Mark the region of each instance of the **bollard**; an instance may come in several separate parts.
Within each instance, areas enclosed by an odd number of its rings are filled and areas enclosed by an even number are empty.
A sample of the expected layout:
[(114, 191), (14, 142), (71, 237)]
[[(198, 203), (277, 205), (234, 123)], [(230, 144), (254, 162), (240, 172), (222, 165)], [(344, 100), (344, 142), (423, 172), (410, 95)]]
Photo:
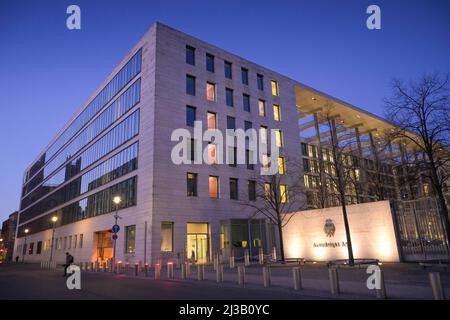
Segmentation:
[(90, 265), (90, 271), (93, 272), (94, 272), (94, 262), (91, 262)]
[(120, 260), (117, 264), (117, 274), (121, 274), (122, 272), (122, 263)]
[(330, 289), (330, 290), (333, 295), (338, 294), (340, 293), (339, 282), (337, 269), (335, 268), (330, 268), (328, 269), (329, 273)]
[(160, 277), (161, 264), (157, 263), (155, 266), (155, 276), (154, 274), (155, 279), (159, 279)]
[(169, 279), (173, 279), (173, 274), (174, 276), (173, 269), (173, 262), (167, 262), (167, 278)]
[(216, 273), (216, 279), (217, 283), (219, 283), (223, 282), (223, 266), (224, 265), (220, 264), (217, 266)]
[(213, 258), (213, 270), (217, 270), (218, 264), (219, 263), (219, 259), (218, 254), (215, 254)]
[(245, 266), (249, 266), (250, 264), (249, 250), (247, 249), (245, 249), (244, 252), (244, 264)]
[(229, 265), (231, 269), (235, 268), (235, 258), (233, 253), (232, 255), (230, 255), (229, 261)]
[(387, 295), (386, 296), (386, 291), (384, 278), (384, 274), (382, 270), (379, 270), (378, 273), (379, 273), (380, 289), (376, 289), (376, 294), (377, 298), (382, 299), (386, 299)]
[(262, 265), (264, 264), (264, 255), (263, 248), (259, 248), (258, 259), (259, 257), (259, 264)]
[(186, 269), (186, 265), (187, 267), (188, 262), (181, 264), (181, 279), (184, 280), (187, 278)]
[(95, 272), (99, 272), (99, 263), (97, 260), (95, 263)]
[(264, 287), (270, 287), (271, 283), (270, 271), (269, 267), (265, 266), (264, 268), (263, 266), (263, 281)]
[(272, 249), (272, 261), (276, 262), (277, 261), (277, 257), (276, 248), (275, 245)]
[(190, 269), (191, 269), (190, 267), (191, 265), (189, 261), (186, 261), (185, 266), (186, 264), (186, 277), (189, 277), (190, 275)]
[(145, 262), (144, 269), (144, 273), (145, 277), (148, 277), (149, 265), (146, 263)]
[(113, 272), (113, 268), (112, 265), (113, 265), (111, 261), (108, 263), (108, 272), (111, 273)]
[(129, 262), (126, 262), (125, 267), (125, 273), (128, 274), (129, 274)]
[(204, 279), (204, 265), (202, 264), (198, 264), (197, 267), (197, 280), (199, 281), (203, 281)]
[(102, 264), (102, 272), (105, 273), (106, 271), (107, 266), (105, 261), (103, 261)]
[(238, 284), (242, 286), (246, 285), (245, 284), (245, 266), (238, 266)]
[(444, 290), (439, 272), (430, 272), (429, 275), (430, 284), (431, 286), (434, 300), (444, 300), (446, 299), (445, 292)]
[(139, 274), (139, 264), (137, 263), (135, 263), (134, 268), (134, 272), (135, 276), (138, 276)]
[(298, 290), (302, 289), (302, 284), (301, 271), (299, 267), (294, 267), (293, 270), (293, 284), (294, 290)]
[(84, 265), (84, 271), (88, 271), (88, 262), (85, 262)]

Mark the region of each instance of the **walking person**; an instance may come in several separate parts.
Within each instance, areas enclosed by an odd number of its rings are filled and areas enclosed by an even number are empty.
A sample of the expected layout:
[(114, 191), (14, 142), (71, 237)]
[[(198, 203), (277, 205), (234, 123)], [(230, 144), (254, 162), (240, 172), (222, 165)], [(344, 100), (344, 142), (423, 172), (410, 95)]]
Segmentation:
[(74, 257), (68, 252), (66, 252), (66, 262), (64, 266), (64, 277), (68, 276), (67, 275), (67, 269), (74, 261)]

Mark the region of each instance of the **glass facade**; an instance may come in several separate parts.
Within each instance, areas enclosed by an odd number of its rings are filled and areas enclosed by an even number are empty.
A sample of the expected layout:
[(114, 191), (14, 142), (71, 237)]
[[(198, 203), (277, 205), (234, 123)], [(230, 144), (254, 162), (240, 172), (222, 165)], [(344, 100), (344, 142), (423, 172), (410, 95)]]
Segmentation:
[[(137, 185), (137, 176), (128, 179), (76, 202), (68, 205), (60, 209), (23, 225), (18, 228), (18, 237), (25, 237), (24, 229), (29, 229), (29, 235), (37, 233), (45, 230), (52, 229), (53, 225), (51, 218), (56, 215), (59, 220), (55, 223), (57, 227), (112, 212), (116, 209), (112, 200), (114, 196), (120, 195), (122, 199), (118, 209), (127, 208), (136, 205)], [(80, 249), (82, 246), (82, 237), (80, 234)]]
[(44, 165), (50, 159), (77, 133), (82, 129), (87, 122), (91, 119), (141, 71), (142, 57), (142, 50), (140, 49), (128, 62), (114, 77), (100, 92), (89, 104), (83, 111), (70, 125), (48, 149), (31, 167), (26, 173), (24, 179), (24, 183), (31, 179)]

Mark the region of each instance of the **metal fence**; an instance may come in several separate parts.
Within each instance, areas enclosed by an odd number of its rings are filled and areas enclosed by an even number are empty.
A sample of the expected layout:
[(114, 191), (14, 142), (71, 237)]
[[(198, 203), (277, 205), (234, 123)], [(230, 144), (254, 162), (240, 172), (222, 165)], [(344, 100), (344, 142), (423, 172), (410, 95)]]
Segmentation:
[(439, 204), (435, 198), (425, 198), (421, 199), (408, 201), (394, 201), (392, 204), (395, 217), (398, 228), (398, 232), (399, 244), (403, 260), (408, 261), (425, 261), (449, 259), (450, 255), (449, 247), (443, 223), (442, 218), (439, 212)]

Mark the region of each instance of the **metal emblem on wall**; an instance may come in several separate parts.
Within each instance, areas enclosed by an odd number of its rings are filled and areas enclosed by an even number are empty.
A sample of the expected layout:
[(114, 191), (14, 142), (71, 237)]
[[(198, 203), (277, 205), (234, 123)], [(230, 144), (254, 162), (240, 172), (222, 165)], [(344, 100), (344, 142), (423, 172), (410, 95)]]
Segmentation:
[(336, 228), (332, 219), (326, 219), (324, 227), (324, 231), (327, 237), (333, 237), (335, 233), (336, 229)]

